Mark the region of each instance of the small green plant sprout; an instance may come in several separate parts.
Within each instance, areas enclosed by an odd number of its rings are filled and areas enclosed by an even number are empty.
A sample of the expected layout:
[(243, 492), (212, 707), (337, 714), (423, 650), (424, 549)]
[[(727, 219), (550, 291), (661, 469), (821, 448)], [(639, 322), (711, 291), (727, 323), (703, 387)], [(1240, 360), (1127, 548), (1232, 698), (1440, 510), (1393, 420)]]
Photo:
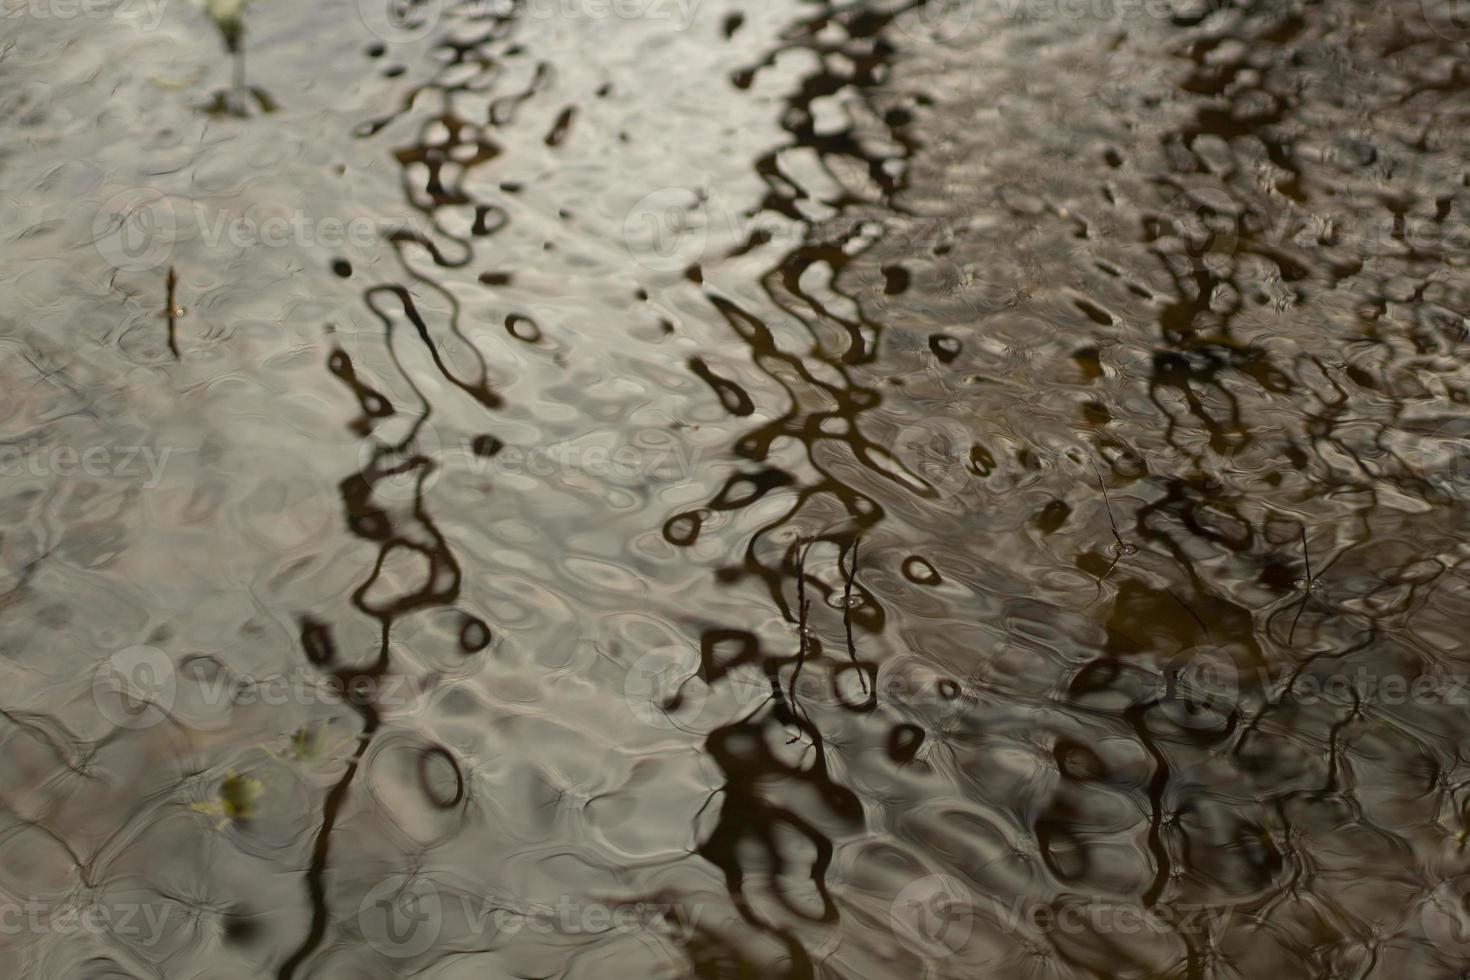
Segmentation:
[(326, 739), (327, 729), (334, 719), (325, 719), (314, 725), (306, 725), (296, 729), (286, 736), (284, 749), (277, 749), (267, 745), (263, 747), (265, 752), (280, 761), (308, 766), (336, 760), (340, 750), (361, 736), (345, 735), (331, 742)]
[(243, 32), (243, 13), (251, 0), (193, 0), (193, 2), (209, 16), (220, 32), (227, 51), (233, 54), (239, 50)]
[(245, 55), (243, 42), (244, 32), (243, 13), (252, 0), (192, 0), (195, 6), (201, 9), (211, 20), (219, 32), (226, 51), (234, 58), (233, 93), (236, 98), (241, 100), (238, 109), (243, 111), (245, 97), (248, 93), (245, 80)]
[(243, 822), (251, 820), (256, 812), (256, 803), (264, 793), (263, 784), (255, 778), (238, 774), (232, 770), (228, 770), (215, 797), (208, 801), (195, 803), (190, 806), (191, 811), (218, 817), (217, 829), (222, 829), (232, 822)]

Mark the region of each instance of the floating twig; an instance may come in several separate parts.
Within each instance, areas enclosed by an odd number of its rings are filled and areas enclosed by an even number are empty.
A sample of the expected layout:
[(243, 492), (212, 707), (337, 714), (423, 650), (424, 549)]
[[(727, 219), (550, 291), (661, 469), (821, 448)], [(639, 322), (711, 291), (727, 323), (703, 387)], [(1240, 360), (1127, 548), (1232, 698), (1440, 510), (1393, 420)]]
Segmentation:
[(1113, 536), (1120, 552), (1124, 551), (1127, 546), (1121, 537), (1111, 506), (1104, 479), (1095, 459), (1090, 459), (1099, 480), (1099, 484), (1104, 500)]
[(858, 554), (861, 538), (854, 538), (852, 549), (851, 568), (846, 572), (843, 599), (843, 618), (847, 647), (850, 661), (856, 670), (865, 696), (870, 693), (857, 656), (852, 627), (852, 591), (858, 569)]
[[(797, 586), (798, 626), (799, 645), (796, 664), (788, 684), (790, 705), (794, 719), (800, 707), (796, 686), (800, 673), (803, 668), (808, 648), (808, 617), (810, 602), (805, 595), (805, 562), (811, 548), (818, 540), (814, 538), (805, 543), (804, 549), (800, 538), (796, 543), (797, 552), (796, 566)], [(788, 745), (800, 737), (799, 732), (788, 741)]]
[(1088, 608), (1102, 597), (1103, 586), (1121, 559), (1136, 549), (1122, 539), (1114, 516), (1104, 480), (1094, 457), (1091, 461), (1099, 482), (1115, 543), (1115, 553), (1112, 561), (1097, 583), (1097, 591), (1095, 596), (1083, 609)]
[(1166, 589), (1167, 593), (1180, 605), (1187, 611), (1200, 627), (1204, 633), (1206, 639), (1212, 639), (1210, 632), (1208, 627), (1201, 617), (1171, 589)]
[(176, 362), (181, 359), (177, 343), (177, 320), (181, 311), (176, 302), (177, 273), (174, 267), (170, 265), (166, 279), (166, 305), (164, 311), (164, 316), (167, 322), (167, 345)]
[(1294, 633), (1300, 618), (1312, 593), (1315, 580), (1311, 567), (1308, 543), (1304, 525), (1299, 525), (1306, 573), (1304, 593), (1289, 631), (1288, 646), (1292, 645), (1294, 641)]

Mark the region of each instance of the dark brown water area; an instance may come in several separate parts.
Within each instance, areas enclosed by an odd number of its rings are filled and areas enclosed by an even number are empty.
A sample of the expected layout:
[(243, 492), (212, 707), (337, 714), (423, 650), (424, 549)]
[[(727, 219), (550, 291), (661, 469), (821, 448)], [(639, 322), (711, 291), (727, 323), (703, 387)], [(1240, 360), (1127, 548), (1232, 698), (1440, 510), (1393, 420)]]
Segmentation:
[(240, 15), (163, 0), (0, 0), (0, 978), (874, 978), (1452, 978), (1470, 974), (1470, 16), (1436, 0), (1000, 0), (738, 3), (733, 0), (257, 0)]

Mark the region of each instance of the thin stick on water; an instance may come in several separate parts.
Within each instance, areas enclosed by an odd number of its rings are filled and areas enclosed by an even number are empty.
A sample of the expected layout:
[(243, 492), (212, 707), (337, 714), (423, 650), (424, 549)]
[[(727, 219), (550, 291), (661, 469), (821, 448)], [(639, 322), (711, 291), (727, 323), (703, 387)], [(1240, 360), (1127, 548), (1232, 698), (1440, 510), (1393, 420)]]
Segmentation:
[(164, 313), (167, 323), (167, 345), (176, 362), (181, 359), (177, 341), (177, 324), (178, 310), (175, 297), (177, 282), (176, 269), (170, 265), (166, 278), (166, 304)]
[(1305, 566), (1305, 587), (1303, 596), (1299, 604), (1288, 635), (1288, 646), (1293, 644), (1295, 630), (1307, 603), (1311, 596), (1315, 579), (1311, 567), (1307, 538), (1304, 525), (1300, 525), (1300, 530)]
[(226, 108), (236, 114), (246, 116), (249, 91), (246, 82), (245, 50), (243, 41), (245, 30), (243, 16), (251, 0), (192, 0), (213, 22), (221, 37), (225, 50), (232, 60), (232, 85)]
[(861, 538), (854, 538), (852, 550), (851, 567), (845, 577), (843, 606), (844, 610), (843, 617), (847, 646), (850, 660), (857, 671), (864, 695), (869, 693), (867, 683), (857, 656), (851, 621), (852, 605), (851, 601), (853, 587), (858, 569), (858, 552)]
[(789, 689), (789, 700), (794, 712), (800, 708), (796, 691), (796, 684), (805, 661), (808, 643), (808, 629), (807, 620), (810, 603), (805, 594), (805, 562), (810, 549), (817, 542), (814, 537), (802, 547), (803, 542), (798, 538), (796, 566), (799, 646), (796, 665), (788, 685)]
[(797, 727), (798, 731), (788, 739), (787, 745), (799, 740), (801, 736), (801, 727), (799, 716), (803, 710), (797, 698), (796, 686), (796, 680), (805, 657), (807, 644), (806, 629), (806, 620), (811, 600), (804, 600), (801, 602), (799, 627), (801, 634), (797, 668), (793, 673), (790, 683), (790, 690), (789, 699), (792, 712), (792, 721)]
[(247, 97), (248, 91), (246, 80), (245, 52), (243, 45), (237, 45), (234, 54), (233, 87), (239, 110), (244, 112), (248, 101)]
[(1121, 536), (1111, 507), (1110, 500), (1103, 477), (1095, 459), (1090, 459), (1099, 481), (1099, 485), (1104, 498), (1112, 532), (1116, 542), (1121, 550), (1125, 544)]
[(1097, 602), (1102, 596), (1104, 584), (1126, 552), (1127, 546), (1121, 537), (1111, 506), (1110, 499), (1100, 470), (1094, 457), (1091, 462), (1099, 481), (1099, 486), (1104, 498), (1111, 529), (1116, 543), (1116, 554), (1103, 575), (1098, 580), (1096, 593), (1093, 599), (1082, 608), (1085, 610)]
[(1201, 628), (1207, 640), (1212, 638), (1208, 626), (1198, 614), (1171, 589), (1166, 589), (1169, 595), (1181, 606), (1185, 609)]

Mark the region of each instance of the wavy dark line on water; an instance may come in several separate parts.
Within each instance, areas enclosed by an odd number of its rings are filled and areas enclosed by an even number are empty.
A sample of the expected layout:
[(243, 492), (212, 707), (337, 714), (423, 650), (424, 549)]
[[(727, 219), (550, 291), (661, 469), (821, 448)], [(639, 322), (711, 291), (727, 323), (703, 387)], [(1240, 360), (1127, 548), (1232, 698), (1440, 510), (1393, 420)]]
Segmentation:
[[(720, 571), (727, 584), (749, 574), (760, 578), (783, 617), (795, 626), (798, 649), (791, 657), (764, 653), (756, 636), (714, 627), (703, 632), (701, 678), (712, 686), (740, 666), (755, 665), (771, 680), (772, 697), (744, 719), (713, 731), (704, 745), (725, 777), (718, 819), (697, 852), (721, 870), (741, 918), (779, 942), (786, 952), (781, 975), (794, 980), (815, 977), (817, 968), (796, 929), (760, 915), (745, 892), (746, 862), (774, 871), (775, 882), (789, 869), (780, 841), (782, 830), (794, 831), (816, 850), (809, 874), (823, 906), (813, 921), (835, 925), (841, 916), (827, 883), (834, 844), (818, 827), (837, 819), (852, 834), (862, 833), (866, 822), (860, 798), (832, 778), (819, 722), (802, 707), (796, 688), (805, 662), (823, 657), (822, 643), (808, 625), (809, 585), (831, 599), (835, 589), (808, 572), (806, 560), (817, 540), (836, 543), (839, 564), (853, 563), (843, 585), (843, 620), (853, 670), (865, 692), (877, 672), (857, 658), (853, 624), (868, 632), (881, 632), (884, 614), (872, 597), (860, 589), (861, 607), (852, 606), (859, 537), (882, 518), (883, 510), (872, 497), (822, 468), (814, 452), (823, 440), (844, 444), (856, 459), (891, 479), (891, 470), (871, 461), (886, 449), (862, 434), (862, 415), (879, 404), (879, 393), (854, 381), (851, 370), (876, 360), (882, 338), (882, 325), (862, 313), (862, 300), (841, 294), (836, 284), (845, 267), (871, 245), (858, 248), (876, 204), (845, 194), (830, 202), (839, 215), (816, 226), (803, 217), (796, 204), (807, 192), (782, 176), (777, 158), (793, 148), (811, 148), (828, 168), (837, 157), (858, 164), (882, 191), (877, 206), (902, 215), (897, 196), (904, 186), (904, 163), (918, 145), (896, 116), (888, 115), (889, 136), (900, 148), (896, 156), (871, 152), (850, 128), (833, 133), (817, 133), (814, 102), (847, 91), (879, 115), (871, 96), (882, 83), (895, 50), (888, 36), (894, 18), (911, 7), (883, 13), (825, 3), (817, 11), (785, 30), (782, 44), (757, 65), (735, 73), (734, 86), (748, 90), (761, 70), (792, 49), (812, 52), (821, 66), (802, 80), (779, 114), (791, 139), (759, 156), (754, 167), (769, 188), (759, 208), (805, 225), (809, 237), (762, 277), (762, 289), (777, 309), (804, 325), (814, 345), (800, 355), (779, 350), (769, 325), (731, 299), (710, 289), (705, 297), (750, 351), (752, 362), (789, 396), (790, 407), (779, 417), (743, 434), (732, 448), (735, 457), (755, 465), (732, 476), (707, 507), (712, 511), (744, 509), (772, 492), (796, 491), (794, 506), (750, 536), (742, 565)], [(765, 801), (762, 785), (789, 780), (811, 784), (826, 811), (815, 820)], [(793, 474), (764, 464), (773, 441), (790, 438), (804, 446), (809, 464), (824, 476), (820, 483), (802, 486)], [(734, 417), (750, 414), (751, 395), (697, 358), (690, 369), (713, 387)], [(854, 304), (856, 316), (843, 316), (801, 287), (803, 274), (822, 269), (838, 295)], [(806, 767), (788, 766), (765, 749), (769, 736), (795, 728), (787, 742), (799, 742), (813, 761)], [(681, 548), (695, 544), (702, 521), (699, 510), (670, 517), (664, 537)], [(764, 542), (791, 528), (796, 532), (778, 565), (767, 565), (758, 557)], [(796, 920), (812, 918), (777, 887), (776, 902)], [(833, 326), (848, 340), (845, 349), (828, 351), (822, 337)], [(825, 67), (840, 56), (853, 66), (847, 78)], [(741, 646), (736, 658), (720, 661), (718, 650), (733, 640)], [(812, 411), (803, 407), (817, 401), (836, 403), (832, 411)], [(734, 254), (762, 245), (758, 230)], [(782, 669), (789, 669), (789, 694), (782, 694)], [(754, 844), (760, 856), (753, 858), (745, 848)], [(819, 378), (811, 361), (827, 369)], [(839, 509), (822, 510), (830, 499)]]
[[(438, 268), (459, 270), (474, 260), (476, 241), (494, 236), (509, 224), (509, 214), (497, 205), (476, 201), (463, 185), (474, 169), (497, 160), (502, 150), (489, 134), (508, 120), (494, 109), (522, 101), (536, 90), (496, 100), (489, 121), (481, 125), (454, 115), (452, 95), (493, 81), (498, 64), (491, 48), (511, 36), (518, 12), (496, 16), (475, 40), (444, 40), (435, 47), (449, 56), (439, 74), (447, 75), (466, 63), (476, 66), (483, 78), (447, 83), (431, 81), (406, 94), (400, 112), (360, 127), (359, 138), (373, 137), (429, 90), (441, 97), (444, 111), (419, 125), (421, 142), (398, 149), (394, 155), (401, 168), (404, 197), (426, 218), (434, 236), (412, 229), (399, 229), (387, 236), (400, 268), (414, 286), (391, 283), (367, 288), (363, 300), (383, 328), (382, 337), (404, 386), (416, 395), (420, 410), (408, 433), (396, 444), (375, 447), (365, 468), (340, 484), (344, 515), (353, 535), (380, 548), (372, 571), (352, 595), (353, 606), (380, 623), (380, 646), (370, 668), (338, 666), (330, 673), (347, 690), (363, 680), (376, 687), (390, 672), (390, 641), (394, 623), (410, 613), (453, 604), (460, 595), (461, 569), (449, 543), (427, 511), (424, 483), (442, 463), (418, 449), (418, 437), (435, 410), (392, 347), (397, 314), (405, 318), (441, 376), (488, 410), (502, 407), (502, 398), (491, 388), (486, 360), (460, 328), (461, 304), (449, 289), (412, 268), (404, 251), (409, 245), (424, 249)], [(383, 723), (376, 704), (355, 705), (362, 718), (362, 734), (341, 778), (328, 790), (306, 880), (312, 911), (311, 927), (301, 944), (279, 969), (278, 980), (290, 980), (324, 941), (330, 916), (324, 879), (329, 869), (332, 835), (368, 747)], [(428, 574), (424, 587), (385, 604), (371, 605), (367, 599), (394, 550), (416, 553), (427, 560)], [(354, 391), (365, 413), (349, 427), (367, 440), (375, 421), (390, 418), (398, 411), (385, 397), (357, 383), (351, 357), (339, 347), (330, 354), (330, 372)], [(311, 662), (323, 670), (333, 666), (329, 625), (315, 624), (303, 627), (303, 643)], [(410, 512), (373, 502), (378, 483), (412, 477), (415, 488)], [(420, 311), (413, 295), (413, 286), (430, 289), (445, 301), (451, 311), (447, 322), (436, 330)], [(471, 207), (471, 238), (455, 236), (442, 226), (440, 211)], [(459, 377), (440, 353), (446, 344), (459, 351), (470, 351), (478, 367), (473, 377)], [(464, 777), (453, 755), (436, 746), (431, 748), (452, 767), (460, 789), (450, 807), (464, 799)], [(430, 139), (436, 126), (448, 132), (447, 144)], [(422, 187), (411, 183), (416, 166), (426, 169)], [(469, 619), (463, 630), (489, 631), (485, 624)], [(450, 161), (452, 150), (468, 146), (472, 153)], [(460, 252), (456, 259), (446, 252), (445, 242)], [(444, 172), (452, 166), (459, 174), (448, 181)], [(385, 300), (397, 306), (391, 311), (380, 305)]]
[[(402, 874), (479, 905), (494, 933), (444, 934), (397, 971), (732, 976), (1447, 976), (1462, 968), (1470, 819), (1465, 703), (1470, 320), (1466, 33), (1449, 4), (1206, 0), (1155, 14), (1066, 4), (794, 3), (788, 11), (705, 3), (703, 16), (678, 25), (452, 4), (430, 39), (369, 47), (331, 10), (280, 4), (250, 8), (251, 72), (294, 92), (282, 106), (198, 106), (185, 86), (224, 79), (208, 23), (186, 67), (187, 10), (160, 32), (113, 31), (95, 18), (8, 18), (18, 43), (0, 46), (5, 321), (0, 332), (0, 641), (4, 894), (79, 903), (136, 892), (181, 914), (151, 949), (118, 932), (0, 935), (4, 959), (38, 976), (374, 973), (396, 969), (357, 913), (359, 895)], [(156, 266), (128, 272), (100, 256), (92, 208), (142, 184), (224, 219), (268, 205), (392, 216), (375, 245), (235, 245), (186, 232)], [(693, 223), (733, 193), (752, 229), (710, 251), (684, 269), (656, 270), (617, 232), (632, 199), (695, 184)], [(677, 476), (591, 465), (588, 452), (547, 476), (512, 460), (584, 441), (636, 442), (655, 431), (685, 466)], [(547, 895), (666, 910), (639, 928), (511, 933), (490, 911), (534, 922)], [(176, 667), (173, 707), (94, 684), (87, 671), (136, 642)], [(285, 662), (325, 688), (374, 690), (346, 706), (266, 702), (254, 677)], [(89, 471), (86, 451), (173, 447), (167, 473)], [(650, 662), (673, 676), (647, 703), (632, 688)], [(402, 714), (386, 695), (401, 681), (423, 698)], [(916, 936), (930, 912), (965, 929)]]

